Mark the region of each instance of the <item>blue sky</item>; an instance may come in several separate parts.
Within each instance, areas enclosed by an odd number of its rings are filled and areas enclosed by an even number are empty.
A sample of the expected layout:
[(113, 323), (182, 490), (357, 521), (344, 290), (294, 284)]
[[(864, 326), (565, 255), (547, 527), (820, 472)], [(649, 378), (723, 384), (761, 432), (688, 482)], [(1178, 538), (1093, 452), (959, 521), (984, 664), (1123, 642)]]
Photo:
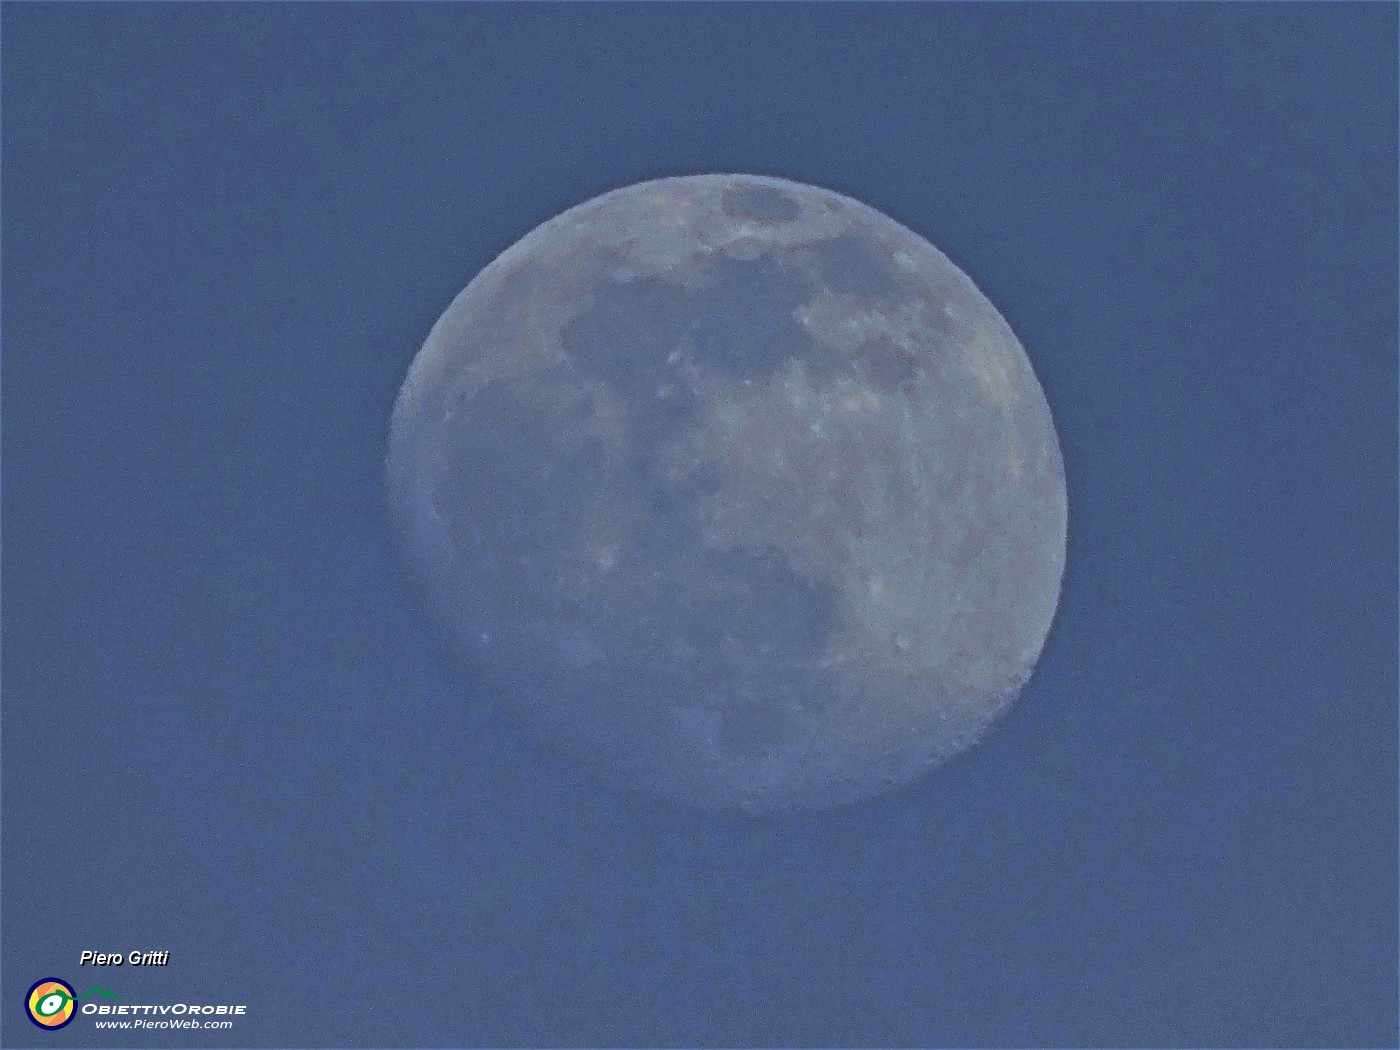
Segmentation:
[[(38, 976), (79, 977), (80, 950), (169, 949), (169, 968), (103, 974), (123, 998), (201, 996), (249, 1004), (238, 1045), (1391, 1045), (1396, 1025), (1396, 12), (1392, 5), (469, 5), (7, 5), (3, 8), (3, 1039), (30, 1038), (17, 1003)], [(704, 171), (775, 173), (853, 194), (931, 238), (981, 285), (1027, 346), (1059, 425), (1070, 489), (1069, 569), (1059, 614), (1034, 681), (986, 744), (915, 787), (855, 808), (781, 821), (701, 816), (602, 789), (517, 734), (494, 699), (438, 651), (396, 565), (380, 484), (388, 411), (429, 324), (481, 265), (540, 221), (601, 191), (645, 178)], [(79, 1045), (94, 1034), (75, 1022), (44, 1045)]]

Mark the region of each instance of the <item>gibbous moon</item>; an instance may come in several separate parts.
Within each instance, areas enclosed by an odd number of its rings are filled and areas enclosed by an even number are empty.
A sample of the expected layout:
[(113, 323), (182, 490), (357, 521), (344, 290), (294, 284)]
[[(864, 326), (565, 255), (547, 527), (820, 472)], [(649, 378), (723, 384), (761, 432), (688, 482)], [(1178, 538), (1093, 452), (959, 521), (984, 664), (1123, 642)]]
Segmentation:
[(743, 175), (706, 175), (645, 182), (594, 198), (537, 227), (480, 272), (439, 319), (412, 365), (394, 409), (388, 455), (389, 494), (408, 560), (427, 605), (476, 676), (462, 704), (499, 699), (535, 732), (611, 780), (695, 806), (755, 812), (839, 805), (908, 782), (972, 745), (1009, 706), (1035, 666), (1057, 605), (1065, 557), (1067, 506), (1062, 460), (1050, 412), (1027, 355), (997, 310), (959, 269), (923, 238), (852, 198), (787, 180)]

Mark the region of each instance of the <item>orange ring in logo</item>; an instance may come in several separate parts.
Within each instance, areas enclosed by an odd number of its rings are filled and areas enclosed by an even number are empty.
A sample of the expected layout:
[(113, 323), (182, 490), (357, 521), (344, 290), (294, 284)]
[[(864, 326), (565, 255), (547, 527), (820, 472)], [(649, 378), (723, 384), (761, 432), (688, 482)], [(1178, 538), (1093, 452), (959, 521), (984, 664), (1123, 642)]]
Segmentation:
[(26, 1010), (31, 1021), (40, 1027), (50, 1030), (61, 1028), (71, 1022), (75, 1013), (74, 990), (68, 983), (56, 978), (47, 978), (36, 982), (26, 995)]

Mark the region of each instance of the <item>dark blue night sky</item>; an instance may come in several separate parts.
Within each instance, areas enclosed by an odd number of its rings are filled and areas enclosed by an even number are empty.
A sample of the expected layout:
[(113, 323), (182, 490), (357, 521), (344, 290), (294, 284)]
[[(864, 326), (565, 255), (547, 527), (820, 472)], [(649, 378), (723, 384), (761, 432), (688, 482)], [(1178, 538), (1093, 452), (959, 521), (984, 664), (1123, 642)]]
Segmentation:
[[(3, 1040), (7, 1046), (1395, 1045), (1397, 940), (1396, 29), (1393, 5), (586, 6), (5, 5), (3, 12)], [(542, 220), (601, 191), (648, 177), (749, 170), (825, 185), (864, 200), (935, 241), (981, 285), (1023, 339), (1057, 417), (1070, 486), (1070, 564), (1058, 618), (1032, 685), (988, 742), (910, 790), (826, 815), (760, 820), (703, 816), (603, 789), (527, 740), (436, 645), (397, 564), (380, 481), (388, 414), (406, 367), (439, 311), (492, 256)], [(24, 990), (44, 975), (109, 986), (126, 1000), (245, 1002), (249, 1014), (232, 1033), (97, 1034), (85, 1020), (46, 1034), (24, 1019)], [(169, 949), (165, 970), (79, 971), (80, 950)]]

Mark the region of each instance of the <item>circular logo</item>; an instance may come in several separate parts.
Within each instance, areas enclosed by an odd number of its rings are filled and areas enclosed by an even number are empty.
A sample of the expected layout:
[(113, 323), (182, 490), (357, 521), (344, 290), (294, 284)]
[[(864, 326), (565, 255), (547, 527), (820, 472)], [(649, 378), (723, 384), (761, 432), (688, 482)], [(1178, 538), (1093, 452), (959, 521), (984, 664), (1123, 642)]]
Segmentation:
[(43, 1028), (51, 1030), (61, 1028), (72, 1021), (75, 1010), (74, 1000), (75, 992), (71, 985), (57, 978), (47, 978), (36, 982), (30, 989), (26, 997), (27, 1012), (32, 1022)]

